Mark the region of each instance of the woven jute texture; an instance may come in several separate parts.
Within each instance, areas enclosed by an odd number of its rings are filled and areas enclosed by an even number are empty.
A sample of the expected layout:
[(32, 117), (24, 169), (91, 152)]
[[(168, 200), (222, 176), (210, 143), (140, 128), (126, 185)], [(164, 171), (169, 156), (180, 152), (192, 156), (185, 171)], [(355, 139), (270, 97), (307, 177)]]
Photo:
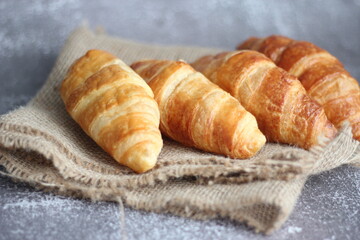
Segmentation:
[(35, 97), (27, 105), (0, 117), (0, 163), (6, 171), (1, 173), (18, 180), (27, 182), (39, 188), (56, 193), (99, 200), (124, 202), (128, 206), (149, 211), (172, 213), (178, 215), (200, 219), (227, 218), (246, 223), (257, 231), (268, 233), (281, 226), (290, 214), (308, 175), (331, 169), (346, 163), (359, 164), (360, 160), (358, 152), (359, 142), (352, 140), (350, 128), (345, 127), (334, 140), (327, 144), (308, 151), (285, 145), (267, 143), (263, 149), (253, 158), (246, 160), (235, 160), (186, 147), (164, 137), (164, 146), (155, 169), (143, 174), (137, 174), (117, 163), (91, 140), (67, 114), (59, 95), (59, 86), (69, 66), (88, 50), (94, 48), (106, 50), (116, 55), (129, 64), (137, 60), (145, 58), (183, 60), (190, 62), (203, 55), (216, 53), (222, 50), (188, 47), (167, 47), (136, 43), (108, 36), (103, 33), (93, 33), (85, 27), (79, 27), (68, 39), (46, 83)]

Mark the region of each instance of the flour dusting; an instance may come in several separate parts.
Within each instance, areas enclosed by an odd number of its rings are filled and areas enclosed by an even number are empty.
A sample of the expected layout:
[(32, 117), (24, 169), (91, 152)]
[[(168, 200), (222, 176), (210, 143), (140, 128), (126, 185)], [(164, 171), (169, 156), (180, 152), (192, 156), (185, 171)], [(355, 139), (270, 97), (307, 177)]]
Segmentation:
[(53, 195), (48, 193), (39, 192), (22, 184), (16, 184), (8, 181), (4, 178), (0, 177), (0, 225), (2, 229), (9, 229), (8, 234), (11, 233), (11, 236), (17, 236), (17, 239), (43, 239), (43, 236), (47, 236), (47, 239), (72, 239), (75, 235), (82, 239), (119, 239), (120, 230), (118, 206), (116, 203), (98, 202), (93, 202), (86, 200), (82, 200)]

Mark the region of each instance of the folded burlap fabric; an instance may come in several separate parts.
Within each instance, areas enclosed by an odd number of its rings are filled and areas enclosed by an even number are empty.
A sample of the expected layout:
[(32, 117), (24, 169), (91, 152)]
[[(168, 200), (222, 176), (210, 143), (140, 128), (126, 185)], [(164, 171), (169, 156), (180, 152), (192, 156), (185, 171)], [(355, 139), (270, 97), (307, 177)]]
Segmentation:
[(203, 55), (216, 53), (221, 50), (189, 47), (164, 47), (135, 43), (91, 32), (85, 27), (80, 27), (69, 37), (46, 83), (36, 96), (27, 105), (0, 117), (0, 165), (4, 166), (7, 175), (19, 180), (28, 182), (36, 186), (56, 193), (102, 200), (124, 201), (126, 205), (134, 208), (157, 212), (167, 212), (183, 216), (204, 219), (223, 217), (246, 223), (258, 231), (269, 232), (279, 227), (289, 216), (308, 175), (331, 169), (345, 163), (360, 164), (359, 142), (352, 140), (350, 128), (344, 128), (334, 140), (327, 145), (308, 151), (285, 145), (267, 143), (265, 147), (253, 158), (246, 160), (235, 160), (186, 147), (166, 138), (156, 168), (144, 174), (137, 174), (116, 162), (91, 140), (67, 114), (59, 95), (59, 86), (72, 62), (90, 49), (94, 48), (106, 50), (116, 55), (129, 64), (136, 60), (145, 58), (168, 59), (182, 59), (190, 62)]

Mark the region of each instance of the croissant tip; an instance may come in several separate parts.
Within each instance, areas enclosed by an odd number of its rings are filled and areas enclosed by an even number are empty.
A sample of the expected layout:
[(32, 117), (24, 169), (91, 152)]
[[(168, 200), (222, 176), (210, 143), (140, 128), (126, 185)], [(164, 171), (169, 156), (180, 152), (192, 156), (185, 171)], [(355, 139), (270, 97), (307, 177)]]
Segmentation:
[(257, 133), (252, 135), (254, 136), (253, 137), (248, 139), (252, 139), (252, 141), (248, 141), (246, 145), (240, 144), (242, 145), (239, 145), (240, 141), (237, 145), (238, 145), (238, 152), (233, 153), (233, 156), (229, 156), (233, 158), (247, 159), (252, 157), (258, 153), (266, 143), (266, 138), (258, 129), (254, 131)]
[(112, 54), (104, 50), (98, 49), (91, 49), (87, 51), (84, 56), (101, 55), (105, 54), (112, 55)]
[(126, 164), (137, 173), (144, 173), (150, 170), (155, 166), (157, 161), (157, 157), (145, 157), (142, 156), (135, 160), (134, 159), (134, 163), (130, 164)]
[(242, 50), (252, 48), (250, 47), (253, 43), (254, 42), (260, 39), (261, 38), (253, 37), (249, 37), (249, 38), (242, 42), (237, 45), (236, 48), (238, 50)]
[(252, 155), (254, 155), (265, 145), (266, 141), (266, 137), (261, 133), (260, 133), (257, 139), (257, 141), (254, 141), (254, 142), (249, 149), (249, 150), (255, 154)]
[(154, 168), (157, 162), (158, 156), (160, 152), (162, 147), (157, 144), (152, 142), (147, 142), (149, 143), (143, 143), (136, 148), (129, 156), (126, 160), (125, 164), (136, 172), (139, 173), (144, 173)]
[(142, 66), (146, 65), (148, 61), (152, 61), (148, 59), (143, 59), (132, 63), (130, 66), (130, 68), (132, 68), (135, 72), (139, 72), (138, 71)]

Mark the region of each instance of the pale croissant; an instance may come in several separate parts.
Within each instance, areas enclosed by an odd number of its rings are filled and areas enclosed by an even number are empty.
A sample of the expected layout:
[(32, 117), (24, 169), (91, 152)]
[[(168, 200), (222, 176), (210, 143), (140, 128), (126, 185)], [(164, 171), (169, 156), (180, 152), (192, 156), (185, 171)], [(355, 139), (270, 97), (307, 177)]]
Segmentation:
[(259, 51), (263, 53), (273, 60), (276, 64), (298, 78), (305, 88), (310, 96), (322, 105), (329, 120), (339, 129), (346, 121), (351, 122), (353, 134), (355, 139), (360, 140), (360, 88), (358, 83), (344, 68), (340, 61), (325, 50), (318, 47), (311, 43), (302, 41), (296, 41), (286, 37), (278, 36), (271, 36), (266, 38), (250, 38), (242, 44), (237, 47), (240, 49), (251, 49)]
[(160, 129), (164, 134), (173, 139), (188, 146), (192, 146), (203, 150), (228, 156), (234, 158), (248, 158), (252, 156), (264, 145), (266, 140), (264, 136), (258, 128), (256, 120), (253, 115), (246, 111), (237, 100), (204, 77), (201, 73), (197, 72), (187, 63), (180, 61), (143, 60), (130, 65), (149, 85), (153, 91), (157, 102), (159, 106), (161, 119), (160, 124)]
[(61, 86), (61, 96), (65, 104), (67, 110), (72, 117), (92, 139), (114, 158), (118, 162), (129, 167), (135, 171), (141, 173), (153, 168), (156, 163), (163, 144), (159, 127), (159, 110), (157, 104), (153, 98), (153, 92), (141, 77), (138, 76), (132, 69), (119, 59), (112, 55), (104, 51), (98, 50), (90, 50), (70, 67), (68, 73)]
[(269, 141), (292, 144), (307, 149), (319, 144), (319, 138), (323, 136), (331, 139), (335, 134), (336, 130), (333, 125), (329, 122), (322, 107), (308, 96), (305, 89), (297, 79), (276, 66), (273, 62), (262, 54), (255, 51), (239, 51), (237, 52), (226, 52), (213, 56), (206, 56), (199, 59), (192, 64), (195, 69), (201, 72), (211, 80), (240, 101), (243, 106), (256, 117), (261, 131), (265, 134)]

